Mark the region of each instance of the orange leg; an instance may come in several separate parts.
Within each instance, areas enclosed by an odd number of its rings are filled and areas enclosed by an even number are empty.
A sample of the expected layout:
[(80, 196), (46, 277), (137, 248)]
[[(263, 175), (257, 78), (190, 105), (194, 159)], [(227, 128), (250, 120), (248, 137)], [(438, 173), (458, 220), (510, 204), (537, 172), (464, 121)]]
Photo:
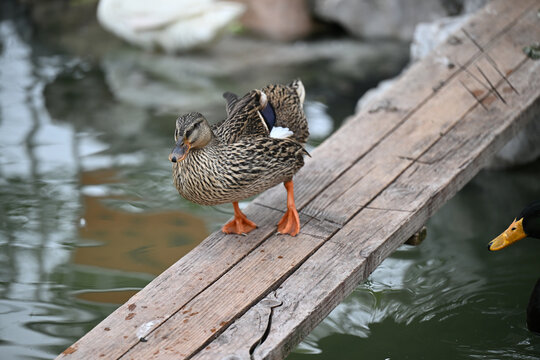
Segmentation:
[(222, 227), (222, 231), (227, 234), (235, 233), (236, 234), (246, 234), (258, 227), (258, 226), (247, 218), (246, 215), (242, 213), (238, 205), (238, 202), (233, 202), (234, 212), (234, 218)]
[(287, 191), (287, 209), (284, 215), (278, 224), (278, 232), (284, 234), (289, 234), (293, 236), (297, 235), (300, 230), (300, 222), (298, 213), (295, 206), (293, 184), (293, 180), (284, 182), (284, 185)]

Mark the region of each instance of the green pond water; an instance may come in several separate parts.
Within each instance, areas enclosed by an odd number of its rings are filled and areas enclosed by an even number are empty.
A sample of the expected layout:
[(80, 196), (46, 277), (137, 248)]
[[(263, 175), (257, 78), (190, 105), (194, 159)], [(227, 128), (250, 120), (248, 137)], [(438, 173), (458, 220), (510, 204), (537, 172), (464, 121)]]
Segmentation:
[[(352, 44), (347, 40), (319, 40), (303, 44), (248, 43), (250, 51), (243, 54), (246, 44), (233, 41), (213, 52), (199, 52), (175, 57), (143, 53), (121, 43), (99, 29), (85, 2), (74, 2), (81, 7), (55, 8), (53, 13), (39, 1), (32, 9), (13, 1), (4, 1), (0, 21), (0, 359), (52, 359), (231, 217), (232, 206), (202, 207), (182, 200), (172, 185), (171, 167), (167, 157), (173, 143), (174, 120), (178, 113), (197, 110), (217, 121), (225, 112), (221, 93), (230, 90), (242, 93), (269, 83), (302, 78), (307, 92), (306, 110), (312, 131), (309, 148), (317, 146), (353, 112), (357, 98), (380, 80), (397, 74), (407, 61), (406, 46), (395, 44)], [(540, 337), (526, 331), (525, 310), (531, 288), (540, 274), (540, 241), (529, 239), (499, 253), (488, 253), (486, 243), (505, 228), (525, 203), (540, 197), (540, 162), (505, 171), (483, 171), (427, 222), (428, 238), (418, 247), (403, 246), (387, 259), (296, 348), (288, 359), (540, 359)], [(254, 49), (265, 51), (260, 59)]]

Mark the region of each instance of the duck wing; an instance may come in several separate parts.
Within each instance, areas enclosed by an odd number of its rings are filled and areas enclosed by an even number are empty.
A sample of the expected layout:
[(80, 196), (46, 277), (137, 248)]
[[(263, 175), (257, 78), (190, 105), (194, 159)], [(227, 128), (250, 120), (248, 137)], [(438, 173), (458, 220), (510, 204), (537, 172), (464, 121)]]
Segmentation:
[(303, 108), (303, 104), (305, 99), (305, 89), (301, 80), (297, 79), (286, 85), (277, 84), (265, 86), (262, 90), (267, 96), (269, 106), (271, 106), (275, 114), (275, 120), (274, 127), (288, 128), (292, 133), (291, 138), (301, 143), (305, 143), (309, 135), (308, 124)]
[(274, 122), (267, 122), (263, 116), (262, 112), (268, 104), (267, 97), (264, 93), (259, 90), (252, 90), (241, 98), (232, 93), (226, 93), (223, 95), (227, 102), (227, 118), (213, 128), (214, 133), (223, 143), (231, 144), (236, 142), (245, 137), (267, 137)]
[(231, 114), (234, 114), (235, 106), (238, 102), (239, 98), (238, 95), (235, 94), (231, 92), (226, 92), (222, 95), (226, 102), (226, 107), (227, 117), (231, 116)]
[(245, 137), (265, 137), (290, 138), (302, 144), (306, 142), (309, 135), (308, 124), (303, 108), (305, 96), (305, 90), (301, 80), (296, 80), (286, 85), (277, 84), (269, 85), (260, 90), (253, 90), (240, 98), (236, 94), (229, 92), (222, 94), (226, 101), (227, 118), (213, 127), (214, 132), (221, 141), (230, 144), (235, 142)]

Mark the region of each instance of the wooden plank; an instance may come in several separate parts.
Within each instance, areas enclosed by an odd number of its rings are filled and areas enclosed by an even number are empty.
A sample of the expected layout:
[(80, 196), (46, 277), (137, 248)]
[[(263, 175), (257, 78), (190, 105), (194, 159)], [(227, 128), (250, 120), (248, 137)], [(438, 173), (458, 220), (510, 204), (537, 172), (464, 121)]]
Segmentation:
[[(468, 24), (466, 32), (456, 35), (462, 40), (458, 45), (446, 44), (425, 61), (412, 67), (393, 88), (360, 115), (365, 121), (351, 121), (313, 152), (313, 157), (296, 177), (297, 205), (301, 208), (302, 230), (297, 238), (275, 235), (275, 223), (280, 217), (285, 203), (284, 192), (281, 187), (270, 190), (249, 206), (245, 212), (261, 226), (247, 237), (213, 234), (187, 255), (158, 277), (59, 357), (149, 359), (184, 358), (218, 352), (223, 344), (239, 338), (230, 333), (246, 334), (251, 332), (240, 325), (256, 318), (260, 319), (248, 340), (234, 346), (243, 355), (257, 351), (270, 357), (285, 353), (298, 341), (290, 337), (303, 335), (360, 279), (364, 277), (415, 228), (422, 217), (414, 217), (407, 211), (365, 209), (364, 205), (373, 206), (379, 198), (383, 199), (397, 181), (421, 163), (422, 157), (451, 137), (440, 135), (453, 133), (472, 111), (482, 107), (461, 84), (474, 84), (475, 64), (484, 67), (484, 49), (495, 49), (491, 55), (501, 69), (515, 77), (522, 75), (521, 63), (506, 55), (505, 49), (520, 50), (516, 40), (529, 39), (520, 25), (531, 21), (529, 14), (538, 2), (522, 0), (510, 3), (495, 1)], [(326, 289), (331, 295), (320, 293), (315, 299), (328, 299), (327, 303), (312, 305), (317, 311), (302, 321), (306, 324), (297, 328), (299, 334), (282, 337), (267, 332), (269, 325), (262, 320), (267, 314), (273, 321), (295, 305), (288, 300), (281, 306), (274, 306), (267, 294), (283, 284), (276, 294), (283, 296), (286, 283), (297, 276), (310, 278), (300, 270), (311, 264), (319, 267), (320, 276), (292, 289), (288, 299), (302, 289), (308, 291), (313, 281), (330, 282)], [(332, 269), (314, 260), (322, 253), (331, 256), (342, 248), (365, 259), (361, 264), (337, 264), (339, 257), (328, 264), (336, 267), (329, 276), (322, 271)], [(446, 104), (449, 98), (458, 104), (445, 116), (433, 120), (428, 116)], [(391, 234), (386, 227), (377, 227), (377, 216), (392, 217), (391, 223), (400, 230)], [(468, 72), (459, 66), (449, 67), (440, 60), (441, 55), (467, 66)], [(483, 103), (487, 107), (499, 103), (491, 99), (494, 95), (486, 91)], [(354, 244), (354, 249), (341, 243), (363, 237), (368, 240)], [(342, 202), (344, 213), (334, 204), (335, 200)], [(346, 279), (340, 284), (331, 283), (338, 278)], [(405, 147), (396, 152), (396, 144), (401, 144)], [(335, 186), (340, 181), (347, 191)], [(530, 31), (530, 35), (538, 37), (538, 31)], [(389, 155), (373, 155), (387, 150)], [(295, 301), (304, 301), (301, 293)], [(496, 78), (490, 71), (486, 76)], [(261, 347), (256, 344), (264, 338)], [(466, 166), (478, 166), (470, 162)]]
[(292, 240), (290, 236), (276, 235), (269, 238), (254, 251), (250, 253), (233, 268), (205, 290), (204, 294), (198, 296), (184, 306), (182, 311), (176, 313), (166, 322), (155, 331), (147, 336), (147, 342), (143, 343), (127, 352), (124, 356), (129, 359), (151, 359), (156, 349), (160, 349), (160, 358), (164, 359), (183, 358), (190, 356), (215, 337), (215, 333), (221, 328), (225, 327), (237, 317), (239, 313), (243, 313), (266, 294), (273, 284), (279, 284), (288, 276), (319, 246), (332, 234), (331, 225), (320, 225), (316, 219), (304, 219), (306, 231)]
[[(503, 78), (498, 80), (499, 88), (506, 94), (505, 101), (491, 102), (487, 110), (479, 104), (451, 129), (383, 192), (312, 256), (272, 294), (282, 305), (273, 309), (272, 325), (262, 343), (250, 352), (253, 359), (282, 359), (342, 298), (352, 290), (359, 280), (365, 278), (385, 256), (390, 253), (419, 227), (439, 207), (481, 169), (479, 165), (495, 151), (503, 146), (505, 141), (514, 130), (540, 111), (540, 81), (530, 81), (538, 78), (540, 64), (518, 55), (519, 71), (514, 71), (508, 79), (518, 92), (513, 91)], [(214, 349), (210, 358), (203, 350), (194, 359), (206, 359), (227, 355)], [(389, 210), (397, 204), (403, 206), (399, 209)], [(465, 166), (477, 162), (477, 166)], [(247, 358), (234, 354), (240, 359)]]
[[(518, 91), (519, 95), (513, 92), (506, 97), (507, 104), (493, 101), (487, 111), (479, 105), (465, 117), (394, 182), (327, 242), (275, 291), (270, 297), (281, 304), (273, 309), (270, 328), (266, 332), (263, 342), (251, 350), (250, 357), (234, 353), (237, 359), (282, 359), (305, 336), (347, 295), (351, 292), (359, 281), (366, 278), (384, 258), (412, 234), (449, 198), (477, 173), (480, 164), (504, 144), (509, 135), (540, 111), (540, 81), (530, 81), (531, 77), (540, 72), (540, 62), (525, 61), (521, 67), (508, 78)], [(203, 350), (194, 359), (210, 359), (228, 355), (216, 349), (211, 352)], [(398, 204), (400, 209), (390, 209)], [(477, 161), (476, 167), (469, 165)], [(214, 348), (214, 344), (210, 344), (210, 349)], [(503, 88), (504, 80), (499, 85)]]
[[(352, 291), (364, 274), (370, 274), (366, 269), (376, 255), (362, 249), (374, 250), (369, 245), (387, 238), (386, 230), (389, 224), (385, 221), (384, 211), (376, 210), (366, 210), (382, 215), (370, 217), (357, 217), (345, 228), (337, 234), (312, 256), (290, 277), (274, 292), (262, 301), (269, 299), (276, 299), (281, 305), (274, 308), (270, 327), (266, 339), (252, 349), (249, 357), (237, 352), (232, 353), (239, 359), (259, 358), (268, 346), (275, 345), (274, 340), (285, 337), (285, 342), (272, 349), (276, 354), (275, 358), (282, 358), (325, 317), (333, 308), (332, 301), (328, 301), (329, 297), (335, 299), (337, 304), (344, 296)], [(195, 356), (194, 359), (208, 359), (225, 358), (231, 354), (224, 352), (212, 343), (205, 349)], [(363, 240), (360, 247), (353, 249), (342, 244), (353, 238)], [(358, 279), (351, 279), (347, 282), (346, 274), (350, 274), (354, 269), (357, 273)], [(390, 222), (401, 222), (400, 217), (390, 216)], [(336, 241), (338, 234), (345, 237), (345, 242)], [(366, 223), (367, 218), (373, 218), (377, 219), (375, 223)], [(356, 261), (343, 261), (343, 259), (353, 257)], [(297, 326), (296, 322), (303, 322), (303, 329)], [(237, 346), (243, 340), (235, 338)], [(228, 329), (221, 336), (228, 336)], [(237, 322), (245, 321), (242, 316)], [(330, 286), (336, 286), (333, 290)], [(396, 215), (405, 216), (401, 213)], [(216, 341), (221, 341), (219, 337)]]
[[(206, 345), (221, 324), (227, 324), (237, 313), (241, 313), (249, 308), (255, 299), (259, 298), (277, 283), (288, 276), (290, 270), (271, 262), (261, 263), (261, 253), (249, 253), (237, 266), (205, 291), (204, 296), (200, 296), (187, 306), (187, 311), (197, 315), (196, 327), (180, 326), (187, 318), (172, 319), (161, 327), (148, 339), (152, 344), (147, 351), (142, 350), (130, 351), (126, 356), (134, 358), (149, 358), (156, 347), (162, 349), (160, 355), (163, 358), (178, 356), (187, 357), (197, 352), (202, 344)], [(387, 147), (371, 152), (358, 163), (363, 168), (363, 162), (374, 154), (371, 162), (376, 170), (368, 174), (376, 174), (359, 190), (354, 186), (350, 188), (357, 191), (344, 198), (350, 199), (361, 196), (371, 199), (375, 197), (397, 176), (395, 172), (401, 172), (413, 162), (398, 155), (392, 156), (396, 141), (401, 144), (400, 151), (404, 151), (408, 154), (420, 154), (431, 145), (428, 139), (438, 139), (440, 135), (469, 112), (471, 107), (478, 106), (477, 100), (471, 100), (470, 95), (458, 81), (452, 81), (447, 86), (448, 90), (440, 90), (435, 98), (443, 97), (425, 107), (432, 114), (435, 109), (448, 102), (464, 104), (458, 110), (446, 111), (439, 121), (427, 121), (427, 116), (412, 117), (378, 146), (382, 146), (388, 143)], [(310, 254), (323, 244), (328, 235), (319, 233), (317, 238), (300, 234), (293, 242), (285, 240), (280, 236), (272, 236), (259, 248), (267, 255), (287, 254), (293, 261), (289, 266), (293, 267), (309, 258)], [(386, 251), (370, 263), (377, 264), (388, 252), (393, 250), (398, 243), (373, 243)], [(231, 301), (226, 305), (220, 305), (217, 314), (210, 311), (215, 304), (214, 299), (220, 295)], [(345, 175), (354, 174), (362, 183), (367, 176), (353, 173), (351, 168)], [(379, 247), (369, 248), (369, 244), (362, 244), (365, 251), (376, 253)], [(246, 281), (250, 287), (249, 296), (245, 292)], [(240, 275), (249, 273), (250, 281)], [(159, 339), (164, 333), (166, 337), (165, 342)], [(357, 204), (356, 209), (361, 208), (364, 204)], [(389, 173), (391, 178), (384, 178)], [(467, 72), (463, 76), (470, 76)], [(313, 230), (307, 228), (308, 233)]]

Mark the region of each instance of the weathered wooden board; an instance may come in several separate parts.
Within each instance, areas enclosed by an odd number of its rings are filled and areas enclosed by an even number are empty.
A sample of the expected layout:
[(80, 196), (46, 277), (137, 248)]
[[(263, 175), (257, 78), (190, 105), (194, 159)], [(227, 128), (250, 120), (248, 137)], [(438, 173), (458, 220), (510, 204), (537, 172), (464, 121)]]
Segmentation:
[[(365, 208), (330, 239), (275, 291), (255, 306), (260, 308), (270, 299), (276, 304), (272, 310), (271, 326), (267, 331), (263, 341), (251, 350), (252, 359), (281, 359), (353, 289), (359, 280), (363, 279), (388, 255), (426, 221), (429, 216), (476, 174), (481, 165), (469, 166), (473, 162), (482, 163), (497, 149), (504, 145), (505, 133), (512, 133), (513, 129), (540, 112), (540, 103), (538, 96), (540, 89), (540, 81), (530, 82), (528, 76), (540, 71), (540, 64), (528, 61), (519, 72), (510, 75), (509, 79), (520, 93), (530, 95), (525, 98), (516, 94), (505, 97), (507, 104), (500, 102), (486, 110), (480, 105), (470, 112), (436, 144), (425, 153)], [(209, 348), (197, 354), (194, 359), (220, 358), (229, 353), (221, 352), (219, 346), (210, 343)], [(247, 359), (244, 353), (232, 352), (240, 359)], [(236, 339), (237, 346), (228, 346), (239, 350), (242, 339)], [(521, 112), (515, 111), (514, 105), (528, 110)], [(471, 137), (472, 130), (479, 135)], [(245, 321), (243, 316), (237, 322)], [(222, 335), (228, 337), (228, 330)]]
[[(500, 102), (486, 111), (480, 106), (474, 109), (442, 139), (413, 164), (342, 229), (280, 286), (273, 297), (283, 305), (274, 309), (271, 320), (273, 328), (269, 330), (264, 342), (254, 350), (254, 359), (278, 359), (282, 357), (341, 301), (344, 295), (350, 293), (359, 280), (364, 279), (387, 256), (427, 220), (429, 216), (475, 175), (483, 162), (497, 149), (504, 145), (505, 134), (513, 133), (513, 128), (540, 114), (540, 102), (538, 96), (540, 89), (540, 80), (533, 85), (526, 76), (540, 71), (540, 63), (529, 62), (519, 72), (520, 76), (511, 75), (509, 79), (522, 95), (537, 93), (536, 97), (521, 97), (516, 94), (506, 97), (507, 105), (526, 105), (526, 111), (518, 113)], [(471, 137), (471, 129), (477, 130), (482, 136)], [(201, 352), (197, 358), (205, 358)]]
[(407, 70), (396, 84), (372, 102), (354, 119), (346, 124), (316, 150), (295, 179), (296, 200), (303, 226), (298, 237), (277, 235), (275, 227), (285, 208), (285, 192), (282, 187), (273, 188), (255, 200), (245, 211), (260, 227), (245, 237), (214, 233), (191, 252), (173, 265), (86, 335), (61, 354), (58, 358), (159, 359), (282, 358), (335, 306), (390, 253), (423, 224), (426, 219), (474, 175), (488, 156), (503, 145), (517, 128), (530, 118), (533, 110), (538, 112), (540, 89), (540, 62), (528, 59), (520, 48), (540, 39), (540, 21), (537, 16), (538, 0), (499, 1), (491, 3), (428, 58)]

